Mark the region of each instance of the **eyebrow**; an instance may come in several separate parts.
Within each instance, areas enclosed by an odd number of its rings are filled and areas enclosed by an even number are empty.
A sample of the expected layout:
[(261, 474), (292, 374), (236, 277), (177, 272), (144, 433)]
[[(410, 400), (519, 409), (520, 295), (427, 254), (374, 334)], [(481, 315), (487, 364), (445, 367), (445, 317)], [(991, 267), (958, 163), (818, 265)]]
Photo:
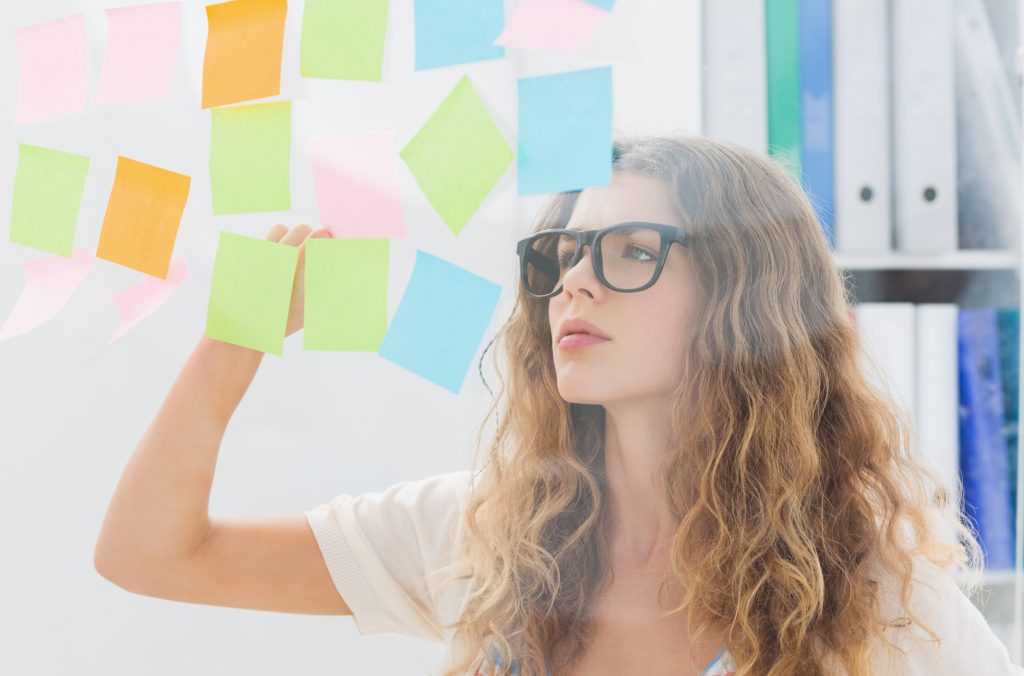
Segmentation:
[[(643, 228), (643, 226), (636, 226), (628, 228), (623, 228), (620, 232), (627, 234), (632, 234), (638, 230)], [(577, 227), (568, 227), (564, 229), (576, 231), (588, 231)], [(602, 229), (600, 228), (592, 228), (589, 230)], [(619, 223), (611, 225), (619, 225)], [(622, 223), (629, 222), (630, 221), (626, 221)]]

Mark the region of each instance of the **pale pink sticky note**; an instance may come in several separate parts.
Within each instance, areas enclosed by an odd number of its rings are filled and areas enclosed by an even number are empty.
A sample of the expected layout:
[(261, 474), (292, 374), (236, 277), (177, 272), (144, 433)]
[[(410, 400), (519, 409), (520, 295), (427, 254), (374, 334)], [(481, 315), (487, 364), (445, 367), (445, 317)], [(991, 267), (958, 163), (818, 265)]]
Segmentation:
[(397, 158), (393, 133), (384, 131), (338, 132), (312, 138), (310, 150), (315, 189), (322, 226), (327, 228), (335, 238), (403, 238), (407, 236), (399, 190)]
[(55, 317), (78, 287), (89, 274), (94, 256), (94, 249), (79, 249), (70, 257), (55, 255), (29, 261), (24, 264), (25, 285), (9, 316), (0, 331), (0, 340), (24, 334)]
[(98, 103), (151, 102), (165, 99), (169, 91), (180, 51), (181, 39), (181, 2), (164, 2), (158, 3), (106, 9), (108, 31), (106, 48), (97, 88), (92, 100)]
[(145, 277), (113, 297), (114, 302), (119, 306), (120, 322), (112, 337), (108, 341), (105, 346), (91, 357), (90, 362), (143, 320), (158, 310), (186, 277), (187, 267), (184, 260), (175, 260), (170, 263), (166, 280), (150, 276)]
[(18, 125), (81, 111), (86, 102), (86, 66), (87, 60), (86, 27), (84, 14), (78, 13), (61, 18), (20, 28), (14, 31), (18, 65), (17, 99), (15, 121)]
[(504, 47), (574, 53), (580, 53), (589, 46), (609, 12), (583, 0), (521, 0), (509, 19), (504, 30), (493, 43)]

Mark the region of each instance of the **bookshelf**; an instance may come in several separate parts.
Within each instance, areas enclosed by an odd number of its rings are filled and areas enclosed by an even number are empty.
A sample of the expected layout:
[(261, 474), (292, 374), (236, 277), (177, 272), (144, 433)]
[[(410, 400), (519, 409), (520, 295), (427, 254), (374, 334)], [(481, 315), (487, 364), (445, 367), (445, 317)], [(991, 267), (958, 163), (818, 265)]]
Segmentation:
[(983, 270), (1017, 270), (1020, 266), (1020, 253), (1015, 250), (962, 249), (954, 252), (941, 252), (933, 254), (896, 253), (884, 253), (880, 254), (864, 253), (834, 252), (834, 259), (839, 267), (845, 270)]
[[(1021, 278), (1022, 253), (1020, 243), (1024, 241), (1024, 218), (1019, 222), (1006, 227), (1013, 245), (987, 249), (962, 248), (954, 251), (937, 251), (933, 253), (833, 251), (833, 258), (838, 268), (849, 274), (854, 302), (908, 302), (917, 303), (940, 302), (955, 303), (963, 307), (983, 305), (1024, 308), (1024, 285)], [(982, 590), (971, 599), (1007, 646), (1013, 661), (1019, 665), (1024, 657), (1024, 487), (1024, 462), (1018, 462), (1015, 481), (1018, 495), (1015, 514), (1015, 564), (1013, 569), (986, 571), (982, 579)], [(1012, 68), (1016, 77), (1013, 92), (1021, 126), (1024, 131), (1024, 19), (1024, 0), (988, 0), (985, 4), (996, 21), (1000, 12), (1011, 12), (1016, 48), (1013, 53)], [(1017, 419), (1024, 424), (1024, 400), (1018, 400)], [(1024, 368), (1018, 375), (1018, 389), (1024, 385)], [(989, 222), (975, 228), (997, 228), (999, 223)], [(1024, 339), (1017, 344), (1018, 354), (1024, 354)], [(1024, 158), (1024, 141), (1018, 149), (1018, 158)], [(1024, 195), (1024, 180), (1019, 188)]]
[[(792, 142), (808, 128), (820, 132), (829, 113), (832, 133), (859, 134), (864, 146), (847, 142), (843, 175), (820, 176), (822, 163), (819, 144), (812, 144), (810, 170), (801, 176), (805, 189), (835, 209), (834, 196), (857, 186), (851, 179), (888, 158), (890, 175), (876, 177), (889, 183), (881, 202), (862, 192), (862, 206), (831, 257), (847, 284), (851, 303), (947, 305), (943, 308), (916, 307), (910, 322), (903, 308), (866, 308), (865, 332), (882, 327), (875, 337), (891, 340), (888, 365), (897, 384), (939, 395), (915, 399), (933, 444), (950, 479), (957, 475), (957, 427), (972, 455), (976, 445), (988, 450), (988, 464), (977, 464), (1001, 483), (987, 492), (974, 471), (968, 475), (975, 506), (1009, 486), (1018, 487), (1015, 511), (993, 498), (1003, 533), (989, 541), (994, 564), (983, 576), (981, 592), (971, 598), (1019, 665), (1024, 654), (1024, 464), (1018, 461), (1015, 476), (1002, 473), (990, 410), (981, 413), (986, 434), (973, 435), (976, 419), (963, 410), (963, 372), (972, 401), (985, 401), (992, 380), (983, 368), (992, 355), (978, 352), (972, 323), (979, 313), (960, 313), (969, 308), (1016, 309), (1024, 308), (1024, 284), (1021, 277), (1024, 212), (1021, 208), (1024, 113), (1024, 0), (949, 0), (932, 6), (877, 2), (832, 3), (829, 16), (802, 13), (796, 28), (793, 16), (777, 6), (774, 13), (737, 12), (732, 5), (704, 0), (704, 133), (763, 151), (775, 145), (775, 157), (805, 150)], [(897, 200), (897, 153), (922, 163), (949, 159), (934, 149), (945, 148), (945, 98), (922, 96), (896, 110), (894, 86), (917, 97), (950, 84), (936, 66), (953, 69), (956, 117), (956, 236), (950, 237), (948, 212), (938, 215), (933, 228), (916, 219), (913, 200)], [(934, 391), (916, 375), (931, 372), (914, 361), (936, 355), (945, 360)], [(1000, 352), (1007, 358), (1024, 354), (1024, 341), (1004, 329), (1000, 329)], [(930, 49), (938, 43), (951, 17), (953, 58)], [(1017, 422), (1024, 425), (1024, 369), (1017, 369)], [(834, 107), (794, 105), (791, 90), (799, 91), (803, 101), (826, 97)], [(951, 176), (938, 171), (939, 194), (949, 194)], [(799, 31), (804, 48), (794, 55), (788, 31)], [(872, 229), (888, 208), (890, 233)], [(916, 131), (899, 146), (893, 139), (899, 129)], [(871, 132), (885, 127), (890, 143), (881, 143)], [(1015, 549), (1007, 548), (1006, 530), (1015, 532)], [(940, 117), (908, 114), (938, 108)], [(913, 253), (899, 250), (897, 239), (910, 243)], [(909, 376), (905, 364), (914, 363), (915, 373)], [(1000, 382), (1015, 383), (1009, 371)], [(836, 110), (846, 113), (836, 124)], [(879, 98), (888, 86), (888, 100)], [(883, 68), (891, 78), (879, 78)]]

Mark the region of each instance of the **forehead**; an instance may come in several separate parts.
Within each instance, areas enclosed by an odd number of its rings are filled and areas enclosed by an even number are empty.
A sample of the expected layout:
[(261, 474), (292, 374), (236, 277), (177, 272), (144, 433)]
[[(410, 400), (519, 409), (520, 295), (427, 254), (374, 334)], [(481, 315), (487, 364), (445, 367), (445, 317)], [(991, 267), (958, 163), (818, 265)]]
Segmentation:
[(682, 226), (673, 197), (671, 185), (663, 179), (638, 173), (614, 171), (611, 185), (583, 189), (579, 195), (571, 216), (565, 227), (572, 229), (589, 230), (627, 221), (645, 221)]

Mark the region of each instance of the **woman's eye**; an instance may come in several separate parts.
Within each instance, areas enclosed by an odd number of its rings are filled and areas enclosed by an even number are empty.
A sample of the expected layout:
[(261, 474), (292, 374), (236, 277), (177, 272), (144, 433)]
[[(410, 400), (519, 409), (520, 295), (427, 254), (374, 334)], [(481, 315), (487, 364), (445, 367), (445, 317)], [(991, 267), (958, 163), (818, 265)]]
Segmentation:
[(561, 251), (556, 253), (556, 257), (558, 264), (562, 267), (568, 266), (570, 262), (574, 252), (570, 251)]
[[(653, 261), (657, 258), (655, 254), (643, 248), (636, 245), (628, 245), (626, 248), (626, 253), (628, 257), (633, 257), (634, 254), (638, 254), (642, 256), (646, 256), (648, 261)], [(645, 259), (637, 259), (641, 261)]]

